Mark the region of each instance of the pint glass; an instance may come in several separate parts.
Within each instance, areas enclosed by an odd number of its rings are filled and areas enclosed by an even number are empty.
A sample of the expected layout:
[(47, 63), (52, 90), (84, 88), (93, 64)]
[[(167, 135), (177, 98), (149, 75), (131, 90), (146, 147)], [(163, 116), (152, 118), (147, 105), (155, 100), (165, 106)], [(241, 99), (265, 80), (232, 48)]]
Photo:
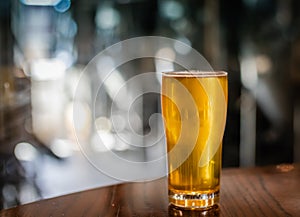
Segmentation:
[(197, 209), (206, 209), (219, 203), (220, 182), (220, 178), (222, 155), (222, 142), (226, 120), (227, 106), (227, 72), (221, 72), (184, 71), (180, 72), (171, 72), (163, 73), (162, 78), (162, 113), (164, 120), (168, 157), (168, 186), (169, 202), (174, 205), (186, 208)]

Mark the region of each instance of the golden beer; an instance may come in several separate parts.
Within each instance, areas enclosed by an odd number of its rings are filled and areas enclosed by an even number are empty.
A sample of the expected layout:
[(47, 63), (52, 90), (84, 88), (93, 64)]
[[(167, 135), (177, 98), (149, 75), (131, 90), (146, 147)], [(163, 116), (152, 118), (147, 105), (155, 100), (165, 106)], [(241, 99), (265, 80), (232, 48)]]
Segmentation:
[(222, 141), (226, 121), (227, 101), (227, 72), (207, 72), (191, 71), (189, 72), (177, 72), (163, 73), (162, 84), (162, 112), (164, 119), (168, 156), (168, 167), (169, 173), (168, 178), (169, 200), (173, 205), (191, 208), (206, 208), (218, 203), (219, 199), (220, 179), (222, 148)]

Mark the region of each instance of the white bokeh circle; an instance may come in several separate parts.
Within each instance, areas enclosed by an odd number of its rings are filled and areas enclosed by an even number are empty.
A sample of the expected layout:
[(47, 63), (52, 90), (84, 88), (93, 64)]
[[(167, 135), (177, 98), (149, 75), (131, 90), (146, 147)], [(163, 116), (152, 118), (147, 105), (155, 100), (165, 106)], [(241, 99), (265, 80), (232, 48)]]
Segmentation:
[[(140, 181), (156, 179), (167, 175), (166, 165), (167, 159), (167, 154), (171, 155), (180, 150), (175, 147), (168, 153), (165, 151), (151, 159), (136, 160), (123, 158), (122, 156), (111, 150), (111, 144), (117, 139), (122, 141), (125, 146), (131, 146), (135, 148), (143, 148), (146, 150), (156, 145), (165, 146), (164, 141), (164, 135), (163, 131), (159, 133), (157, 137), (153, 139), (151, 132), (154, 127), (151, 123), (154, 119), (162, 124), (161, 114), (155, 113), (150, 116), (149, 123), (151, 130), (148, 134), (143, 135), (132, 129), (129, 140), (122, 132), (123, 127), (122, 123), (126, 124), (126, 122), (133, 115), (130, 108), (135, 101), (140, 97), (147, 93), (161, 94), (160, 86), (149, 85), (141, 89), (136, 89), (129, 98), (126, 94), (125, 88), (154, 79), (160, 80), (160, 76), (155, 77), (153, 74), (159, 74), (161, 71), (138, 74), (125, 81), (116, 77), (114, 79), (119, 81), (113, 88), (109, 94), (113, 100), (111, 106), (110, 115), (112, 119), (111, 124), (105, 124), (111, 126), (115, 129), (114, 136), (105, 132), (100, 135), (93, 135), (83, 136), (79, 129), (82, 130), (80, 117), (82, 110), (79, 103), (74, 103), (73, 110), (73, 114), (74, 128), (78, 143), (82, 152), (88, 161), (97, 169), (101, 172), (115, 179), (125, 181)], [(82, 72), (81, 78), (86, 77), (91, 78), (95, 94), (87, 105), (91, 113), (92, 121), (90, 129), (98, 129), (94, 125), (96, 117), (97, 107), (96, 98), (100, 90), (102, 91), (107, 82), (111, 82), (111, 74), (124, 64), (136, 59), (151, 58), (168, 63), (173, 63), (178, 65), (187, 70), (191, 70), (195, 69), (205, 71), (212, 71), (212, 68), (205, 58), (193, 48), (188, 45), (176, 40), (164, 37), (154, 36), (147, 36), (128, 39), (111, 46), (101, 52), (92, 59)], [(80, 102), (84, 85), (84, 79), (79, 79), (78, 85), (75, 92), (74, 99), (75, 102)], [(187, 150), (178, 161), (178, 167), (186, 159), (192, 150)], [(198, 127), (197, 125), (190, 133), (196, 142)], [(103, 148), (101, 152), (96, 152), (91, 143), (96, 143)], [(117, 104), (119, 98), (128, 98), (127, 103)], [(193, 97), (187, 97), (186, 104), (193, 103)], [(146, 145), (138, 142), (144, 140), (148, 141)], [(123, 111), (128, 111), (125, 113), (119, 112), (120, 106)], [(187, 91), (183, 86), (181, 91)], [(116, 121), (121, 124), (116, 125)]]

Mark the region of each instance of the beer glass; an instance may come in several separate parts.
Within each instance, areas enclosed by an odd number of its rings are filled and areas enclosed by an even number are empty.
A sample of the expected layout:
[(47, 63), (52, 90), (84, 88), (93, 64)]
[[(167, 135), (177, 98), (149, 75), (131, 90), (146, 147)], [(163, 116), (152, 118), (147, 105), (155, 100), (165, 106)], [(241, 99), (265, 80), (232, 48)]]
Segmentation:
[(166, 137), (168, 157), (168, 188), (169, 202), (176, 206), (193, 209), (206, 209), (219, 203), (220, 179), (222, 155), (222, 142), (226, 120), (227, 106), (228, 99), (227, 94), (228, 83), (227, 78), (227, 72), (219, 72), (185, 71), (179, 72), (168, 72), (162, 74), (162, 92), (161, 96), (162, 104), (162, 113), (164, 120), (164, 126)]

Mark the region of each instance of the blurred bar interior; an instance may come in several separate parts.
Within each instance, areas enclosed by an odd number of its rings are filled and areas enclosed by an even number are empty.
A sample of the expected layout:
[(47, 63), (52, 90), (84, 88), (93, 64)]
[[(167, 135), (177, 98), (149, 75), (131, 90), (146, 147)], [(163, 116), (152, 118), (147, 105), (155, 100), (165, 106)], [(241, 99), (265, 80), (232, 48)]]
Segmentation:
[[(153, 137), (158, 136), (162, 131), (160, 118), (151, 118), (152, 114), (159, 113), (160, 94), (147, 94), (137, 101), (133, 107), (133, 116), (129, 127), (123, 116), (127, 111), (121, 108), (118, 114), (111, 118), (107, 112), (111, 103), (111, 97), (118, 86), (131, 77), (144, 72), (158, 71), (164, 66), (152, 59), (135, 60), (120, 67), (113, 75), (96, 101), (96, 105), (99, 110), (93, 123), (89, 107), (98, 90), (92, 82), (101, 79), (101, 75), (80, 77), (81, 72), (91, 59), (104, 49), (115, 43), (132, 37), (154, 35), (167, 37), (181, 41), (193, 47), (207, 59), (214, 69), (221, 69), (229, 72), (229, 99), (227, 123), (223, 147), (223, 167), (252, 166), (296, 162), (300, 162), (300, 99), (297, 93), (300, 89), (300, 2), (296, 0), (234, 0), (229, 2), (224, 0), (86, 0), (13, 0), (0, 2), (0, 190), (0, 209), (72, 192), (120, 182), (101, 173), (88, 163), (77, 146), (72, 123), (72, 104), (79, 103), (81, 109), (80, 116), (79, 136), (87, 139), (97, 153), (105, 155), (105, 149), (95, 142), (95, 136), (99, 135), (108, 144), (110, 150), (129, 160), (142, 161), (153, 158), (162, 152), (163, 141), (151, 149), (150, 153), (145, 153), (142, 147), (133, 148), (118, 139), (112, 129), (112, 122), (116, 122), (118, 132), (130, 137), (130, 128), (143, 135), (154, 129)], [(83, 79), (83, 90), (79, 100), (75, 102), (73, 95), (78, 79)], [(153, 83), (141, 84), (135, 88), (143, 88), (143, 85), (159, 85), (159, 81), (154, 79)], [(103, 65), (114, 64), (113, 59), (106, 58)], [(141, 141), (144, 145), (148, 141)]]

